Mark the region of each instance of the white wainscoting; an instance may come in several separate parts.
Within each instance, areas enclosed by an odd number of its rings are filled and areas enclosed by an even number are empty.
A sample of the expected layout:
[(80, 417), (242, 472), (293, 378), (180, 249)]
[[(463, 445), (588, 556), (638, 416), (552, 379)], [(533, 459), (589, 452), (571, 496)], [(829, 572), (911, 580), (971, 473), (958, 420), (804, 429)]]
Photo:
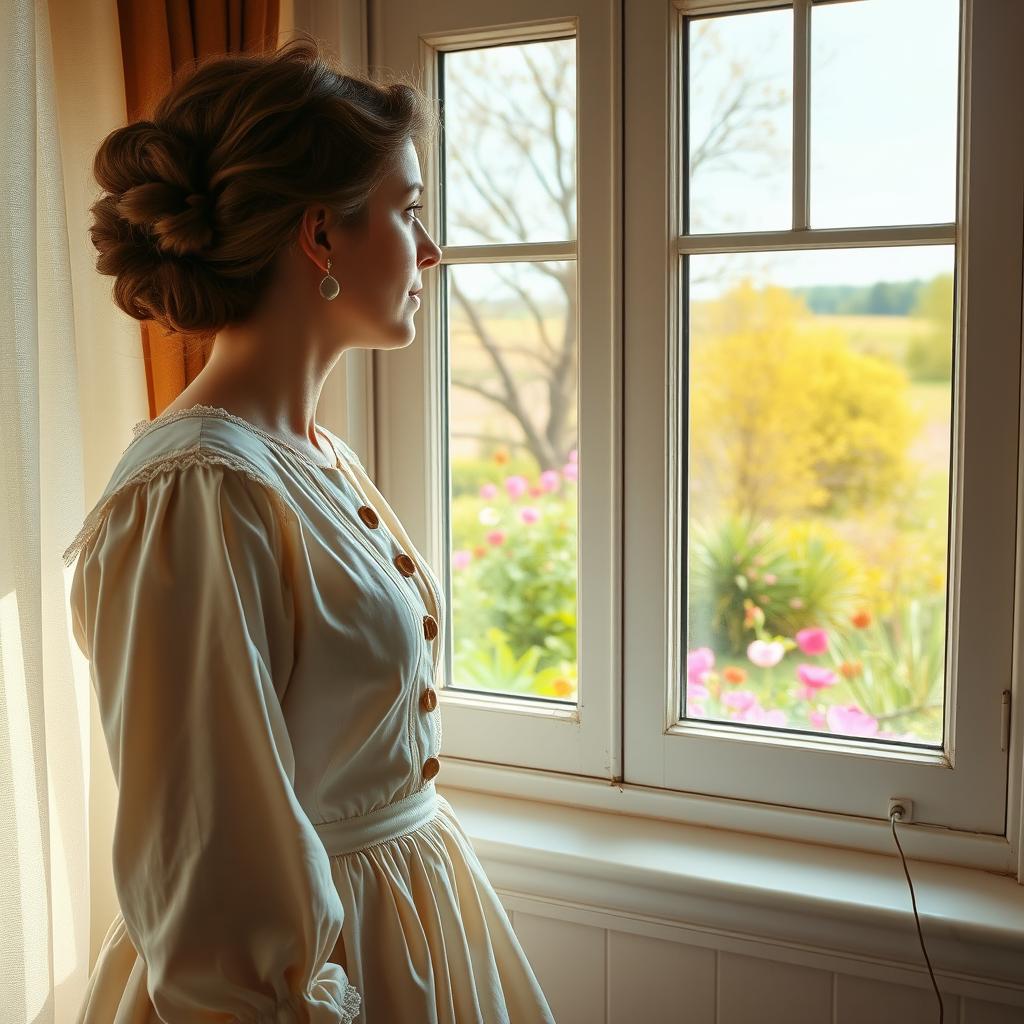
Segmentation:
[[(497, 890), (551, 1005), (557, 1024), (933, 1024), (939, 1020), (936, 999), (926, 971), (919, 974), (900, 967), (841, 958), (810, 949), (789, 948), (752, 938), (708, 932), (696, 937), (685, 928), (615, 919), (612, 915), (511, 894)], [(1021, 1024), (1024, 1020), (1024, 999), (1015, 1004), (943, 992), (945, 1024)], [(942, 975), (939, 988), (946, 989), (947, 979)]]
[[(940, 1016), (909, 907), (909, 896), (899, 859), (793, 843), (793, 857), (805, 882), (800, 894), (773, 888), (770, 881), (786, 848), (776, 840), (624, 817), (603, 816), (607, 840), (594, 831), (597, 811), (538, 804), (438, 785), (438, 790), (451, 802), (507, 912), (552, 1007), (557, 1024), (934, 1024)], [(1024, 915), (1017, 910), (1024, 891), (1014, 880), (954, 866), (910, 862), (926, 943), (944, 1000), (944, 1024), (1024, 1024)], [(649, 866), (638, 868), (637, 847), (650, 827), (652, 851), (670, 828), (678, 828), (678, 875)], [(745, 869), (755, 874), (758, 851), (765, 845), (764, 873), (730, 889), (724, 884), (728, 871), (735, 871), (737, 842), (747, 855)], [(891, 885), (873, 880), (868, 871), (880, 869), (904, 887), (906, 907)], [(718, 833), (722, 840), (721, 869), (717, 874), (706, 856)], [(692, 868), (697, 850), (709, 877), (704, 891)], [(992, 896), (1005, 897), (1008, 915), (1000, 920)], [(829, 881), (829, 871), (845, 871), (846, 889)], [(855, 906), (849, 895), (862, 884), (866, 897)], [(1012, 927), (1020, 915), (1021, 934)]]

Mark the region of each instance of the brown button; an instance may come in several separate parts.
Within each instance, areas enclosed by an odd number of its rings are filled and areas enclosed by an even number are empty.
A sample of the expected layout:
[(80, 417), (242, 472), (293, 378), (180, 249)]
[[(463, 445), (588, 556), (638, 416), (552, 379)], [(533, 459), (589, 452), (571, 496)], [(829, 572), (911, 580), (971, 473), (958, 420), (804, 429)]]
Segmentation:
[(438, 631), (438, 624), (432, 615), (428, 614), (423, 617), (424, 637), (429, 641), (433, 640), (437, 635)]
[(424, 710), (429, 712), (435, 709), (437, 705), (437, 697), (436, 690), (431, 687), (427, 687), (423, 692), (421, 696), (421, 705)]
[(374, 529), (378, 528), (379, 523), (379, 519), (376, 512), (369, 506), (363, 505), (358, 509), (358, 513), (363, 522), (370, 528)]
[(433, 778), (438, 774), (440, 767), (440, 763), (437, 757), (431, 756), (426, 759), (423, 766), (423, 777), (428, 780)]
[(416, 565), (406, 553), (402, 552), (394, 557), (394, 563), (400, 572), (405, 576), (411, 576), (416, 570)]

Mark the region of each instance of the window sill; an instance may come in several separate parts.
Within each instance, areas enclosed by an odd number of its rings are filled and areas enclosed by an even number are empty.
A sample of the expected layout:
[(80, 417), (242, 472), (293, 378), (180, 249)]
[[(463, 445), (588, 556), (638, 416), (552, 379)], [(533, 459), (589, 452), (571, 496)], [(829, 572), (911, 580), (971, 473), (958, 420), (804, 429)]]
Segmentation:
[[(836, 955), (911, 966), (925, 971), (906, 879), (894, 842), (891, 856), (504, 796), (438, 784), (438, 789), (451, 803), (495, 887), (501, 891), (680, 926), (800, 943)], [(1001, 983), (1019, 998), (1024, 997), (1024, 888), (1014, 878), (966, 867), (907, 859), (924, 937), (935, 973), (957, 972), (968, 993), (972, 982)]]

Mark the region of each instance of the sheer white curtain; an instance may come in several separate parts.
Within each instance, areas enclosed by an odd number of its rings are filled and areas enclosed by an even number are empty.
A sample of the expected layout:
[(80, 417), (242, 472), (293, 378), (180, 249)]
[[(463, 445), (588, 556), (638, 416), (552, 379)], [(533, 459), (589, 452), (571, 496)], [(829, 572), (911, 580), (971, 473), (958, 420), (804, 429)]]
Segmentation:
[(91, 157), (103, 136), (124, 119), (124, 90), (115, 4), (105, 0), (0, 0), (0, 400), (0, 1019), (6, 1024), (73, 1024), (94, 953), (116, 907), (109, 878), (113, 781), (97, 720), (87, 666), (71, 636), (67, 605), (70, 572), (60, 558), (128, 440), (131, 423), (146, 416), (145, 384), (136, 326), (110, 302), (110, 281), (96, 274), (88, 234), (88, 208), (96, 188), (91, 178)]
[(11, 1022), (67, 1020), (81, 994), (87, 969), (89, 910), (87, 839), (89, 728), (87, 693), (73, 672), (66, 628), (64, 574), (56, 553), (60, 540), (73, 523), (76, 493), (81, 508), (81, 466), (73, 441), (78, 420), (74, 365), (74, 320), (52, 50), (46, 0), (4, 0), (0, 167), (4, 196), (3, 253), (0, 322), (3, 326), (3, 371), (0, 377), (0, 532), (0, 676), (4, 722), (0, 735), (0, 875), (3, 879), (3, 919), (0, 931), (0, 1007)]

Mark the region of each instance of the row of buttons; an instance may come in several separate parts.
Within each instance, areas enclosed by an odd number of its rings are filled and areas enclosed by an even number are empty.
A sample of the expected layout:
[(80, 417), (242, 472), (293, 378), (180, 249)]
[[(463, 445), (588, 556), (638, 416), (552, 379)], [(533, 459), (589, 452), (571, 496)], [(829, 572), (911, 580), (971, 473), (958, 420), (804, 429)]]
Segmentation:
[[(411, 577), (418, 567), (405, 552), (401, 552), (393, 558), (395, 566), (404, 577)], [(358, 509), (358, 515), (367, 527), (374, 529), (379, 528), (379, 516), (370, 506), (364, 505)], [(432, 712), (437, 706), (437, 694), (433, 687), (428, 686), (421, 695), (420, 706), (426, 712)], [(424, 637), (431, 642), (438, 634), (438, 623), (432, 615), (427, 614), (423, 616)], [(440, 769), (440, 763), (437, 757), (431, 756), (425, 760), (422, 769), (423, 777), (428, 780), (436, 776)]]

